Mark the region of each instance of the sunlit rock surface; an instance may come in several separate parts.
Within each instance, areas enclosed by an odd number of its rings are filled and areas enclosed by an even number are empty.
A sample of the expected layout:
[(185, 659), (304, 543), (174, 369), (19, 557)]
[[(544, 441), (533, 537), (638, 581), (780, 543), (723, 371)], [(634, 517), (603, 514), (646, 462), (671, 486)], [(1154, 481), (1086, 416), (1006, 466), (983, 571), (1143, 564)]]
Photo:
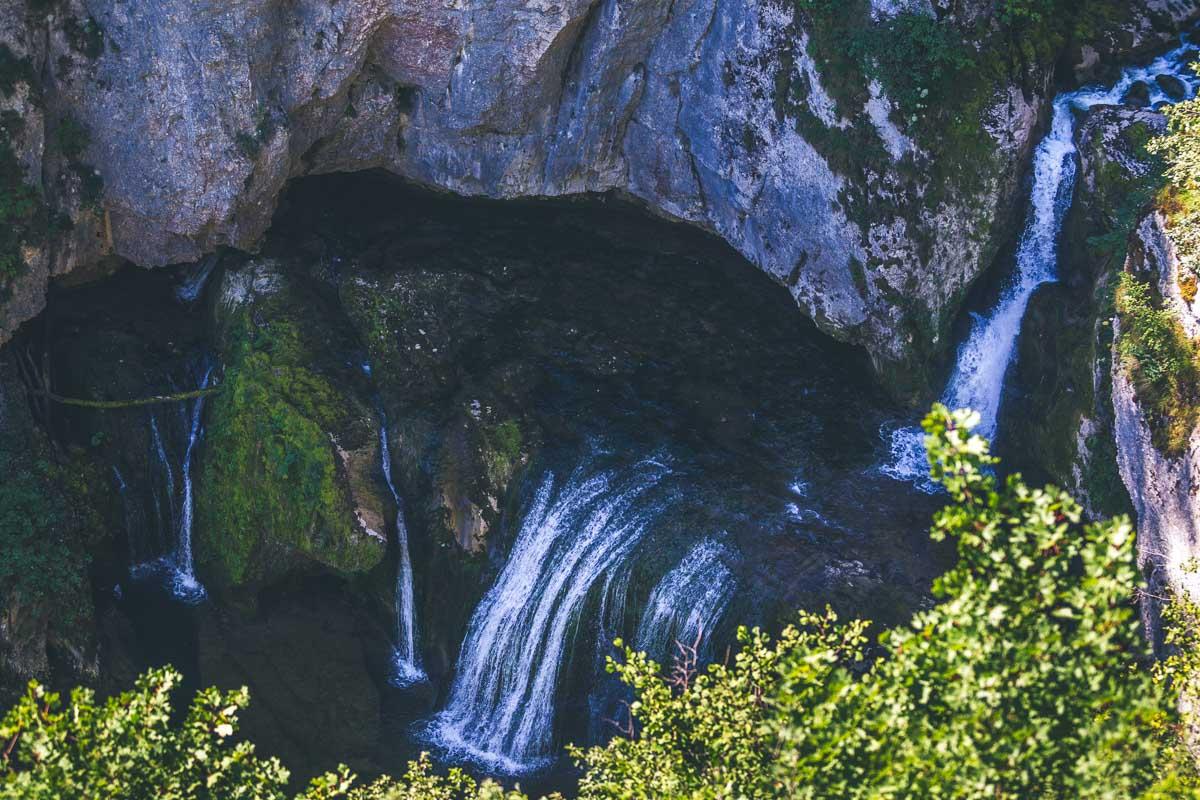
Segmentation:
[[(1045, 86), (999, 86), (980, 120), (995, 143), (993, 160), (974, 187), (929, 186), (921, 145), (905, 135), (892, 101), (873, 86), (864, 108), (847, 108), (825, 89), (830, 78), (810, 55), (810, 37), (791, 7), (766, 0), (667, 0), (467, 3), (304, 0), (286, 5), (208, 0), (68, 2), (45, 18), (10, 0), (0, 10), (1, 40), (32, 66), (37, 97), (23, 83), (0, 103), (23, 114), (25, 125), (10, 137), (29, 175), (43, 176), (43, 193), (76, 222), (59, 244), (30, 253), (31, 270), (19, 280), (0, 316), (0, 341), (41, 308), (46, 279), (113, 253), (147, 267), (196, 259), (222, 245), (255, 248), (265, 230), (284, 184), (295, 175), (379, 167), (452, 192), (508, 197), (616, 190), (635, 196), (658, 212), (716, 231), (764, 271), (788, 285), (797, 302), (827, 332), (865, 345), (884, 369), (933, 348), (969, 285), (991, 260), (1018, 197), (1017, 184), (1038, 118)], [(804, 84), (807, 108), (835, 134), (858, 125), (891, 159), (846, 175), (815, 147), (777, 95), (780, 85)], [(938, 13), (946, 24), (986, 22), (991, 3), (885, 3), (868, 6), (877, 19), (901, 12)], [(51, 132), (68, 117), (91, 131), (83, 151), (66, 158)], [(905, 198), (916, 213), (887, 211)], [(87, 201), (102, 179), (102, 199)]]

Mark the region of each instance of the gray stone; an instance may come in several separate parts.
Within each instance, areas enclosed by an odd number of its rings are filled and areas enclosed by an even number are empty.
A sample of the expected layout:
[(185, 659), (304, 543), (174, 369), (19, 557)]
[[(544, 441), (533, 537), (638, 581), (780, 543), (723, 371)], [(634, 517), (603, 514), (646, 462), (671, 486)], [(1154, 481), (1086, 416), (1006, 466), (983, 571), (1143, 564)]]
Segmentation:
[[(634, 196), (655, 212), (713, 230), (790, 289), (799, 306), (829, 333), (865, 346), (883, 370), (945, 346), (937, 337), (1008, 231), (1045, 90), (1001, 85), (981, 121), (996, 143), (981, 187), (938, 187), (938, 204), (920, 204), (934, 187), (902, 160), (929, 158), (896, 125), (893, 103), (874, 86), (867, 109), (837, 108), (791, 7), (768, 0), (498, 0), (490, 3), (441, 0), (299, 0), (286, 4), (224, 0), (67, 0), (53, 16), (34, 18), (19, 0), (3, 0), (0, 39), (30, 58), (43, 81), (40, 100), (5, 99), (31, 122), (16, 147), (53, 206), (66, 211), (76, 223), (63, 242), (30, 254), (31, 267), (0, 312), (0, 343), (42, 307), (47, 279), (111, 253), (148, 267), (195, 260), (221, 246), (255, 249), (287, 181), (302, 174), (380, 168), (453, 192), (502, 198), (615, 191)], [(785, 78), (808, 85), (807, 106), (837, 135), (851, 124), (846, 113), (872, 127), (893, 163), (843, 176), (772, 102)], [(43, 121), (71, 115), (92, 132), (82, 161), (98, 170), (105, 187), (101, 209), (85, 208), (78, 177), (46, 141)], [(99, 55), (77, 52), (64, 29), (68, 19), (94, 19), (104, 42)], [(973, 0), (939, 12), (947, 24), (971, 25), (994, 10), (992, 2)], [(871, 219), (849, 213), (846, 197), (855, 197)], [(881, 13), (928, 5), (881, 3)]]

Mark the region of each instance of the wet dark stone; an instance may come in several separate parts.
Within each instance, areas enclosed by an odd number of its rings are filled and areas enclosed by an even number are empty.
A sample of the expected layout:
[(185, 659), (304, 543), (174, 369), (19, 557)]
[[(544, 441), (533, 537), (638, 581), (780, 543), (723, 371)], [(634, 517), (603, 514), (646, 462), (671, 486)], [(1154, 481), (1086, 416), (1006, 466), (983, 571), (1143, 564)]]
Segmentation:
[(1122, 99), (1122, 104), (1134, 108), (1146, 108), (1150, 106), (1150, 87), (1145, 81), (1138, 81), (1132, 84)]
[(1158, 86), (1171, 100), (1178, 101), (1185, 100), (1187, 93), (1187, 88), (1182, 80), (1172, 75), (1160, 75), (1156, 77), (1156, 82)]
[(1192, 47), (1181, 51), (1176, 59), (1176, 63), (1187, 65), (1191, 65), (1200, 62), (1200, 49)]

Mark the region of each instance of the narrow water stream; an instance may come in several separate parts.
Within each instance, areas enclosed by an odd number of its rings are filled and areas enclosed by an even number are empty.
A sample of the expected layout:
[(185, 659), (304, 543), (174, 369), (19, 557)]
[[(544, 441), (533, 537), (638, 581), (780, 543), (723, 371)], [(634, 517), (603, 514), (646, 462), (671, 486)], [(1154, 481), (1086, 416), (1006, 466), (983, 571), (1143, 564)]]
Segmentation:
[[(1195, 98), (1200, 79), (1190, 68), (1189, 57), (1195, 55), (1195, 47), (1186, 44), (1143, 66), (1127, 68), (1111, 87), (1085, 87), (1055, 97), (1049, 131), (1035, 150), (1028, 218), (1016, 254), (1015, 269), (995, 306), (985, 314), (973, 314), (969, 333), (959, 349), (953, 371), (940, 400), (950, 408), (971, 408), (981, 414), (979, 433), (994, 441), (1006, 374), (1014, 354), (1026, 309), (1037, 288), (1057, 279), (1062, 226), (1073, 200), (1078, 156), (1075, 139), (1078, 114), (1099, 105), (1119, 105), (1135, 82), (1145, 83), (1150, 89), (1149, 103), (1155, 107), (1176, 102), (1155, 79), (1165, 76), (1179, 81), (1185, 89), (1185, 98)], [(899, 480), (910, 481), (926, 492), (935, 490), (928, 481), (922, 430), (916, 426), (900, 428), (889, 433), (891, 458), (881, 471)]]
[(381, 412), (380, 443), (381, 468), (388, 489), (396, 508), (394, 523), (396, 535), (397, 562), (395, 596), (395, 611), (397, 619), (396, 641), (393, 656), (393, 674), (390, 680), (398, 687), (405, 687), (428, 679), (420, 665), (420, 657), (417, 645), (413, 583), (413, 570), (403, 501), (394, 483), (388, 429), (385, 419)]

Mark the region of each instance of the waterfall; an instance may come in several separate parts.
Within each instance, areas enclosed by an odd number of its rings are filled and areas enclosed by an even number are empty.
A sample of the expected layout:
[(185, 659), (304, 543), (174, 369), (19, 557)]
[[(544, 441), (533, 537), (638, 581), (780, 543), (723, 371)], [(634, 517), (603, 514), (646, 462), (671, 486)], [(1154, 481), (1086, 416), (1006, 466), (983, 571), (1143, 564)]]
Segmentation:
[(426, 676), (420, 666), (416, 645), (416, 633), (414, 615), (413, 573), (408, 541), (408, 534), (402, 500), (393, 482), (391, 464), (388, 429), (381, 412), (380, 443), (382, 471), (396, 508), (395, 524), (397, 540), (398, 560), (395, 593), (395, 608), (397, 619), (396, 643), (393, 652), (393, 667), (392, 684), (399, 686), (408, 686), (426, 680)]
[[(192, 544), (193, 508), (193, 487), (191, 473), (195, 445), (202, 432), (201, 421), (205, 397), (201, 395), (194, 402), (190, 419), (189, 436), (182, 467), (183, 485), (183, 499), (176, 546), (171, 557), (174, 566), (173, 591), (178, 598), (191, 602), (197, 602), (205, 597), (205, 588), (195, 579)], [(200, 389), (207, 389), (213, 369), (208, 366), (199, 384)]]
[[(161, 468), (170, 517), (164, 520), (158, 494), (154, 491), (154, 500), (160, 531), (172, 530), (170, 550), (168, 554), (131, 566), (131, 575), (136, 579), (158, 576), (162, 578), (177, 599), (187, 603), (198, 603), (206, 597), (205, 589), (195, 577), (192, 546), (192, 532), (194, 512), (192, 469), (195, 446), (204, 432), (201, 423), (205, 396), (195, 398), (189, 415), (186, 404), (182, 406), (188, 438), (181, 466), (181, 498), (177, 512), (175, 494), (177, 490), (175, 474), (159, 428), (157, 417), (151, 413), (149, 424), (154, 454)], [(198, 389), (207, 388), (213, 371), (212, 367), (207, 367), (199, 383)]]
[(175, 495), (176, 487), (174, 475), (170, 460), (167, 455), (155, 415), (151, 414), (149, 423), (152, 436), (152, 443), (165, 480), (165, 495), (167, 499), (169, 518), (164, 520), (158, 493), (154, 494), (159, 533), (175, 526), (177, 517), (175, 509)]
[[(1055, 97), (1050, 130), (1035, 150), (1029, 213), (1016, 255), (1016, 269), (994, 307), (986, 314), (974, 315), (968, 336), (958, 350), (955, 367), (940, 400), (950, 408), (972, 408), (982, 416), (977, 432), (994, 441), (1005, 375), (1014, 354), (1026, 308), (1038, 286), (1057, 280), (1058, 247), (1062, 226), (1072, 202), (1077, 168), (1075, 139), (1077, 111), (1085, 111), (1097, 105), (1117, 105), (1137, 81), (1149, 85), (1151, 105), (1174, 102), (1154, 80), (1165, 75), (1180, 80), (1186, 88), (1186, 96), (1194, 97), (1200, 82), (1185, 61), (1194, 48), (1186, 44), (1143, 67), (1127, 68), (1112, 87), (1087, 87)], [(881, 471), (899, 480), (914, 481), (924, 492), (936, 491), (929, 481), (922, 430), (914, 426), (892, 430), (890, 445), (892, 459)]]
[(656, 462), (644, 461), (623, 471), (578, 469), (558, 487), (552, 473), (543, 480), (517, 534), (507, 562), (470, 621), (448, 703), (430, 722), (426, 732), (432, 742), (453, 752), (508, 773), (520, 773), (544, 765), (553, 754), (556, 689), (568, 654), (567, 646), (589, 594), (622, 568), (659, 508), (644, 497), (669, 471)]
[(710, 642), (710, 634), (731, 600), (735, 586), (733, 576), (726, 564), (730, 555), (721, 544), (710, 538), (697, 543), (674, 568), (663, 577), (652, 591), (638, 627), (635, 639), (636, 648), (661, 661), (674, 655), (676, 642), (689, 647), (699, 644), (701, 652)]
[(186, 304), (192, 304), (200, 297), (210, 277), (220, 260), (220, 254), (214, 253), (187, 268), (182, 279), (175, 288), (175, 294), (177, 299)]

